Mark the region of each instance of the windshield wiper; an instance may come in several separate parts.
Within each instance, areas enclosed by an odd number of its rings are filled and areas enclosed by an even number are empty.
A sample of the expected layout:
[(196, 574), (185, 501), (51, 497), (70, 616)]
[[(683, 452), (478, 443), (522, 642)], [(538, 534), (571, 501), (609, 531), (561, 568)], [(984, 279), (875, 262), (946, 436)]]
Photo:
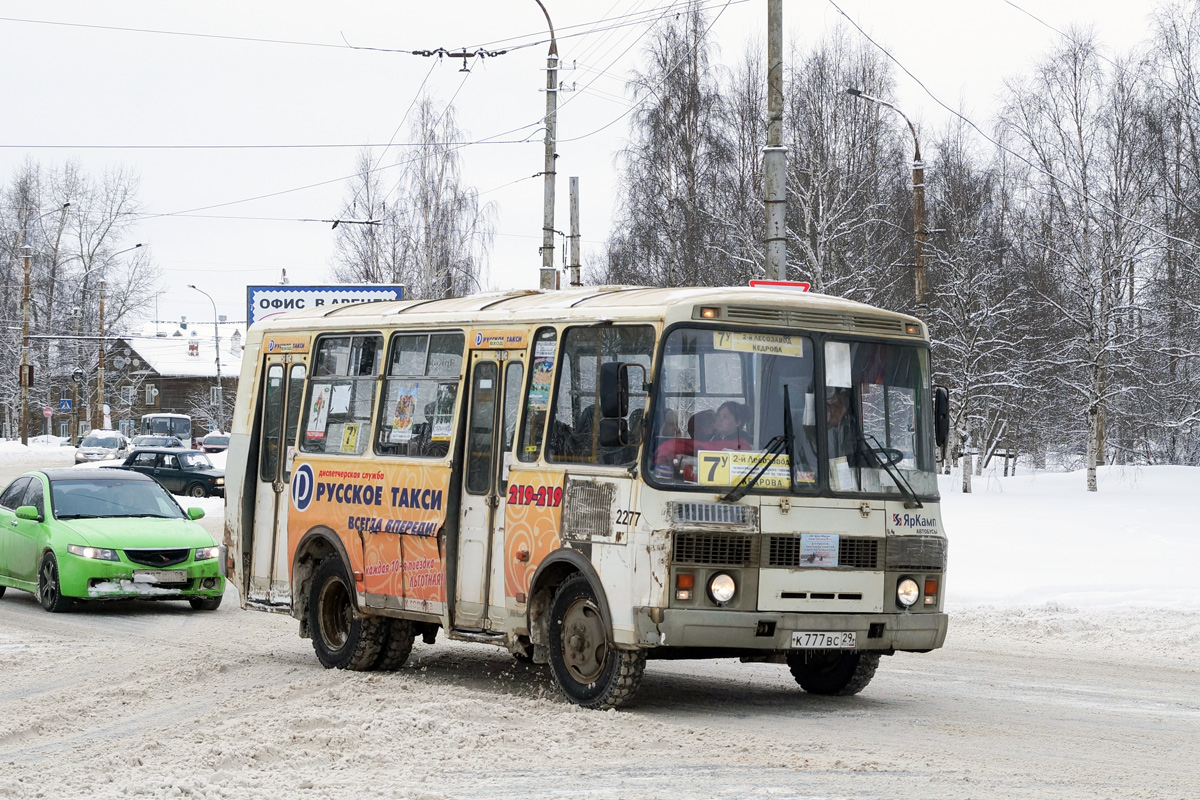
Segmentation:
[[(874, 468), (883, 468), (897, 485), (897, 487), (906, 498), (905, 508), (924, 508), (912, 487), (896, 467), (892, 457), (888, 454), (889, 448), (885, 448), (874, 435), (864, 433), (856, 428), (855, 432), (859, 443), (867, 447), (859, 452), (875, 461)], [(878, 454), (882, 452), (886, 458), (880, 458)]]
[(788, 456), (789, 487), (791, 491), (795, 492), (795, 477), (792, 462), (794, 451), (794, 439), (789, 391), (786, 383), (783, 387), (784, 395), (784, 433), (773, 438), (769, 441), (763, 456), (771, 456), (765, 462), (761, 459), (754, 469), (750, 470), (732, 490), (721, 498), (721, 502), (736, 502), (743, 498), (759, 481), (782, 453), (786, 452)]
[(56, 519), (61, 520), (84, 519), (89, 519), (104, 518), (100, 515), (80, 513), (78, 514), (62, 514), (56, 515)]

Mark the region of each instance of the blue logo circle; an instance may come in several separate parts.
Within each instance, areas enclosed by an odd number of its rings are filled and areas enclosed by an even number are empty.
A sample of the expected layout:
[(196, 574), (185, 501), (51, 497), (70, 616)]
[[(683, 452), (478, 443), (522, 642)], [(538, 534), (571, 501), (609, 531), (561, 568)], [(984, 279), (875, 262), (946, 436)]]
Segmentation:
[(315, 487), (315, 480), (311, 466), (306, 463), (301, 465), (294, 471), (291, 482), (291, 496), (293, 504), (297, 511), (302, 512), (306, 511), (312, 501)]
[(272, 340), (269, 340), (268, 347), (267, 346), (268, 352), (273, 352), (275, 348), (275, 342), (272, 338)]
[(475, 345), (480, 346), (483, 341), (483, 336), (482, 332), (477, 332), (475, 339)]

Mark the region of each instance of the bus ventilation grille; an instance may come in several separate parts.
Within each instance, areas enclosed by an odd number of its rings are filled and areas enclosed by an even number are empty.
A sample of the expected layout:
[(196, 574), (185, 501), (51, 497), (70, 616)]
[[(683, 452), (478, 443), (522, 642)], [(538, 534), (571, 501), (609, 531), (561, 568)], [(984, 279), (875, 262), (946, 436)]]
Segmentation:
[(905, 321), (868, 315), (815, 310), (804, 310), (764, 307), (731, 305), (725, 308), (725, 317), (728, 321), (767, 324), (779, 324), (803, 328), (865, 332), (896, 335), (906, 335)]
[[(879, 563), (879, 539), (839, 537), (838, 568), (877, 570)], [(799, 535), (769, 536), (767, 566), (795, 568), (806, 566), (801, 557), (801, 539)]]
[(900, 536), (887, 539), (887, 569), (891, 571), (907, 570), (928, 571), (940, 571), (944, 569), (946, 561), (946, 540), (940, 537), (920, 536)]
[(685, 502), (671, 502), (669, 506), (670, 517), (673, 523), (712, 525), (710, 524), (749, 526), (754, 524), (754, 508), (749, 506), (725, 503)]
[(616, 490), (615, 484), (596, 481), (567, 479), (564, 495), (562, 523), (563, 538), (576, 541), (588, 541), (598, 537), (607, 537), (611, 535), (613, 514), (612, 508)]
[(680, 533), (675, 535), (673, 559), (674, 564), (694, 564), (744, 566), (750, 565), (755, 558), (754, 547), (757, 537), (741, 534), (702, 534)]

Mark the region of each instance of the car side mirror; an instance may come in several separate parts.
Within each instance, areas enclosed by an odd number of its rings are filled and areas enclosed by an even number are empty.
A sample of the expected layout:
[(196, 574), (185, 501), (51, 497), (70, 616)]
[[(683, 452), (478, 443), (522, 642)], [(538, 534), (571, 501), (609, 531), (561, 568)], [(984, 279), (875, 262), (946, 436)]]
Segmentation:
[(187, 509), (188, 518), (193, 521), (201, 519), (205, 516), (205, 512), (202, 508), (196, 507), (191, 507)]
[(934, 388), (934, 406), (935, 440), (938, 447), (944, 447), (948, 437), (950, 422), (950, 411), (948, 390), (944, 387), (939, 386)]
[(42, 521), (42, 517), (34, 506), (28, 505), (19, 507), (15, 510), (15, 514), (18, 518), (33, 521)]

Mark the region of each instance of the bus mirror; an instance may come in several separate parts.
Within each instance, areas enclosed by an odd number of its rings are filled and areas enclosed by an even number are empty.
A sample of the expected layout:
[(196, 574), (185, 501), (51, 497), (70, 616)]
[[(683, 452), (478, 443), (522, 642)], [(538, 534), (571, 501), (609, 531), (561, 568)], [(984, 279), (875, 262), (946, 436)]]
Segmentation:
[(629, 444), (629, 434), (626, 420), (620, 416), (615, 418), (602, 418), (599, 422), (598, 437), (599, 445), (603, 447), (622, 447)]
[(949, 394), (946, 388), (939, 386), (934, 389), (935, 440), (938, 447), (944, 447), (948, 436), (950, 421)]
[(600, 377), (600, 392), (601, 414), (602, 419), (623, 418), (628, 415), (628, 404), (629, 386), (627, 365), (617, 362), (609, 362), (601, 364)]

